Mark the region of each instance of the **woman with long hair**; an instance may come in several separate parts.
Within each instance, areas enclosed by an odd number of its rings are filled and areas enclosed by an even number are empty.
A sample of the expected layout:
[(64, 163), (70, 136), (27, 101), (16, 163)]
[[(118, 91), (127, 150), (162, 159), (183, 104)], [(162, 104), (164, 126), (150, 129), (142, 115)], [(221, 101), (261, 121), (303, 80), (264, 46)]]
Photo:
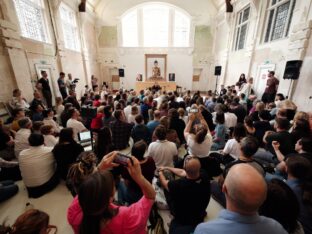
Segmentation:
[(82, 152), (79, 156), (76, 163), (72, 164), (68, 172), (66, 183), (66, 184), (68, 188), (71, 192), (73, 196), (77, 196), (77, 192), (81, 184), (84, 180), (86, 178), (93, 173), (97, 171), (96, 163), (98, 162), (96, 155), (91, 151), (87, 151), (89, 152)]
[[(7, 226), (1, 226), (0, 224), (0, 234), (36, 234), (57, 233), (57, 227), (53, 225), (49, 225), (49, 215), (42, 211), (35, 209), (30, 209), (25, 212), (17, 218), (15, 222), (11, 227)], [(51, 231), (52, 229), (56, 230), (52, 233)]]
[(99, 130), (96, 138), (95, 147), (95, 152), (98, 159), (100, 160), (104, 157), (103, 156), (113, 151), (114, 149), (112, 141), (112, 135), (111, 131), (109, 127), (103, 127), (103, 128)]
[[(195, 155), (200, 158), (203, 158), (208, 157), (212, 143), (212, 137), (210, 133), (209, 129), (205, 120), (200, 112), (199, 112), (195, 115), (196, 114), (191, 114), (189, 115), (189, 119), (184, 131), (184, 134), (188, 148), (188, 154), (191, 155)], [(200, 122), (199, 124), (194, 124), (194, 122), (197, 118)], [(193, 125), (194, 125), (194, 130), (192, 133), (192, 129)]]
[(137, 202), (128, 207), (121, 206), (117, 206), (112, 203), (114, 198), (115, 190), (114, 180), (112, 174), (106, 169), (115, 166), (113, 162), (117, 155), (117, 151), (103, 157), (102, 163), (98, 166), (100, 171), (94, 173), (86, 178), (79, 187), (78, 194), (73, 201), (68, 210), (67, 214), (68, 222), (72, 227), (75, 234), (86, 234), (113, 233), (141, 234), (146, 233), (146, 227), (150, 212), (153, 205), (156, 194), (151, 184), (146, 180), (142, 174), (139, 161), (133, 156), (128, 160), (127, 169), (130, 175), (140, 188), (143, 194), (142, 198)]
[(177, 109), (172, 108), (168, 111), (169, 125), (169, 129), (172, 129), (176, 131), (181, 144), (182, 144), (185, 142), (184, 133), (185, 125), (184, 121), (179, 118), (179, 114), (177, 110)]
[(59, 140), (58, 144), (56, 144), (52, 151), (53, 154), (55, 158), (57, 165), (57, 171), (60, 177), (64, 180), (66, 180), (67, 175), (70, 165), (75, 162), (79, 154), (84, 151), (84, 148), (74, 140), (74, 136), (73, 129), (71, 128), (66, 128), (62, 129), (59, 136)]

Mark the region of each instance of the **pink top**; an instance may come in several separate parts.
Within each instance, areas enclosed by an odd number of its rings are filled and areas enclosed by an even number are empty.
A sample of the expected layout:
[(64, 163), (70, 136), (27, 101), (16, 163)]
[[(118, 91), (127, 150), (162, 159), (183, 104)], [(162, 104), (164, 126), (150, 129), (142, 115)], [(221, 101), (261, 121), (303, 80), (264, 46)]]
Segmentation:
[[(120, 206), (118, 214), (109, 222), (105, 228), (101, 230), (101, 234), (143, 234), (147, 233), (146, 231), (147, 221), (149, 217), (150, 211), (154, 202), (154, 200), (147, 199), (144, 195), (139, 201), (135, 203), (128, 207), (124, 206)], [(79, 226), (83, 218), (83, 214), (78, 200), (78, 196), (76, 196), (68, 209), (67, 216), (68, 221), (74, 230), (75, 234), (79, 234)], [(112, 208), (117, 208), (118, 206), (111, 204)]]

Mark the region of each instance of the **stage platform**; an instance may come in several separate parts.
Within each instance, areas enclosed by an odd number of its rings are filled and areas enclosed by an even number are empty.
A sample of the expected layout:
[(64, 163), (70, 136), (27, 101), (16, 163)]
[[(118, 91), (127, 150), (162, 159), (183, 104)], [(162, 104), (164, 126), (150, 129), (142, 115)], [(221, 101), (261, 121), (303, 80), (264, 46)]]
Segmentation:
[(177, 86), (175, 82), (157, 81), (158, 82), (152, 81), (145, 81), (141, 82), (136, 82), (136, 84), (135, 88), (136, 92), (139, 92), (140, 90), (144, 90), (151, 87), (156, 83), (161, 87), (161, 91), (176, 91)]

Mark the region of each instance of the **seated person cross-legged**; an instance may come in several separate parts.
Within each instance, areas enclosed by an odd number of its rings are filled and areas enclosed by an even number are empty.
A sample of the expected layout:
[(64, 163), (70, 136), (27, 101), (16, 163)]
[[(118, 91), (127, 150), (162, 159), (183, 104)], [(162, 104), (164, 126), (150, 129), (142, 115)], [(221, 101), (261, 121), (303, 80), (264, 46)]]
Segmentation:
[(248, 164), (255, 168), (262, 176), (265, 176), (265, 172), (263, 167), (260, 163), (253, 159), (253, 155), (257, 152), (258, 148), (258, 142), (256, 138), (252, 137), (244, 137), (240, 142), (240, 155), (238, 159), (226, 165), (222, 177), (221, 175), (218, 182), (213, 181), (211, 184), (211, 190), (213, 198), (218, 202), (224, 207), (225, 207), (225, 196), (222, 190), (222, 186), (225, 178), (226, 178), (228, 172), (233, 165), (240, 164)]
[(253, 166), (244, 163), (235, 165), (230, 169), (222, 187), (222, 191), (225, 193), (226, 199), (226, 209), (222, 210), (217, 218), (206, 223), (199, 224), (196, 228), (194, 234), (204, 234), (208, 233), (219, 234), (231, 233), (240, 234), (264, 234), (268, 233), (281, 234), (285, 234), (287, 233), (281, 225), (276, 221), (270, 218), (263, 216), (259, 216), (258, 211), (259, 208), (265, 200), (267, 192), (267, 186), (263, 177)]
[[(169, 234), (187, 234), (193, 232), (196, 226), (203, 221), (206, 214), (206, 209), (210, 200), (210, 180), (204, 171), (201, 171), (201, 167), (199, 159), (196, 157), (190, 155), (185, 158), (184, 165), (184, 169), (172, 168), (168, 167), (160, 168), (159, 173), (159, 178), (165, 194), (167, 203), (171, 213), (174, 217), (170, 224)], [(178, 180), (169, 180), (165, 176), (167, 170), (180, 177)]]
[(61, 179), (66, 180), (66, 179), (70, 165), (76, 162), (76, 160), (80, 153), (84, 151), (84, 148), (78, 143), (74, 140), (74, 132), (72, 128), (63, 128), (60, 133), (59, 140), (59, 141), (54, 147), (52, 151), (54, 157), (57, 165), (57, 172)]
[(44, 146), (44, 139), (42, 135), (34, 133), (32, 133), (29, 138), (29, 142), (30, 148), (22, 151), (18, 159), (22, 177), (24, 183), (27, 189), (29, 197), (34, 198), (40, 197), (46, 193), (50, 191), (56, 187), (59, 181), (56, 171), (56, 167), (54, 158), (52, 152), (52, 148)]
[(178, 151), (176, 145), (172, 142), (166, 140), (167, 131), (165, 127), (163, 125), (159, 125), (155, 130), (154, 132), (156, 137), (157, 137), (157, 141), (151, 143), (148, 148), (148, 156), (152, 157), (155, 162), (157, 168), (159, 167), (166, 166), (173, 167), (173, 161), (177, 159)]
[(144, 177), (141, 172), (140, 162), (132, 156), (127, 165), (127, 170), (132, 178), (142, 190), (143, 197), (137, 202), (128, 207), (122, 206), (117, 206), (112, 203), (115, 192), (114, 180), (112, 174), (106, 169), (117, 165), (113, 161), (117, 155), (117, 151), (104, 157), (101, 163), (98, 167), (99, 171), (94, 173), (86, 178), (79, 187), (78, 194), (74, 199), (67, 211), (67, 218), (69, 223), (73, 229), (75, 234), (91, 234), (108, 233), (117, 234), (121, 233), (134, 234), (141, 234), (146, 233), (147, 222), (156, 195), (152, 186)]
[(290, 125), (288, 119), (276, 118), (275, 124), (274, 127), (276, 130), (276, 132), (268, 131), (264, 134), (263, 141), (266, 145), (266, 149), (265, 151), (261, 150), (257, 150), (259, 151), (254, 155), (254, 158), (264, 163), (272, 163), (275, 165), (279, 163), (279, 160), (278, 160), (273, 147), (272, 144), (273, 141), (276, 141), (280, 143), (280, 147), (279, 148), (283, 155), (285, 155), (296, 152), (295, 151), (295, 143), (292, 138), (289, 132), (288, 133), (289, 125)]

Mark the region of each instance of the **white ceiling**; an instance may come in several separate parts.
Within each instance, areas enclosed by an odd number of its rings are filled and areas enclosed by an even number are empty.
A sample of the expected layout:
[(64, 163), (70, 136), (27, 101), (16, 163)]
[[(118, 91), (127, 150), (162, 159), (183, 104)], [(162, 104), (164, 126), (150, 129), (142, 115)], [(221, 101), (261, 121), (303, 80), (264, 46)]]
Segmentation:
[(143, 3), (152, 2), (163, 2), (171, 4), (181, 8), (189, 13), (193, 18), (196, 24), (201, 25), (209, 25), (212, 18), (216, 15), (217, 11), (224, 2), (224, 0), (157, 0), (153, 1), (147, 0), (87, 0), (89, 4), (93, 7), (96, 13), (105, 25), (116, 25), (120, 16), (126, 11), (131, 8)]

